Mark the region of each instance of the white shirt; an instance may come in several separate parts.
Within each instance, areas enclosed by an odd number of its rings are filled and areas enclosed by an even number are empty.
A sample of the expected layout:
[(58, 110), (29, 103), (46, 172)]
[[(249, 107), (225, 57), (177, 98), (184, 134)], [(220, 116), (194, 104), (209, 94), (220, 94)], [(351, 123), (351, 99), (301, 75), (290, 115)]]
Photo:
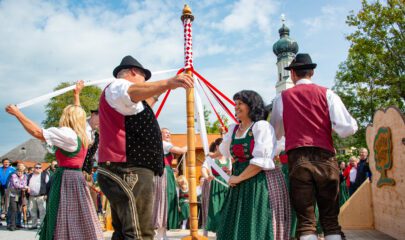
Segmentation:
[[(358, 127), (356, 120), (349, 113), (338, 95), (328, 88), (326, 92), (326, 97), (329, 110), (329, 114), (332, 125), (332, 129), (342, 138), (344, 138), (353, 135), (357, 131)], [(277, 140), (284, 136), (283, 115), (283, 104), (281, 94), (276, 96), (273, 104), (273, 108), (270, 122), (276, 132)], [(298, 81), (297, 80), (296, 85), (305, 84), (314, 84), (311, 80), (306, 79), (302, 79)]]
[[(275, 165), (273, 160), (276, 148), (276, 139), (273, 127), (266, 121), (262, 120), (255, 123), (252, 128), (253, 135), (255, 144), (252, 153), (253, 157), (250, 161), (250, 163), (260, 167), (264, 170), (274, 169)], [(233, 132), (236, 124), (231, 124), (229, 127), (229, 131), (224, 135), (223, 140), (219, 148), (220, 152), (226, 157), (231, 157), (230, 150), (230, 144), (231, 146)], [(240, 138), (244, 138), (248, 132), (248, 128), (244, 133)]]
[[(37, 174), (33, 173), (30, 179), (29, 185), (30, 191), (30, 195), (33, 196), (38, 196), (40, 192), (41, 182), (41, 173)], [(45, 182), (46, 184), (49, 180), (49, 176), (47, 174), (45, 177)]]
[(350, 182), (355, 182), (357, 174), (357, 169), (354, 167), (352, 167), (349, 174), (349, 178)]
[(165, 141), (161, 141), (163, 142), (163, 150), (165, 155), (169, 153), (170, 153), (170, 151), (173, 146), (173, 144), (169, 142)]
[(77, 134), (71, 128), (67, 127), (55, 128), (57, 127), (53, 127), (46, 129), (42, 129), (44, 138), (45, 138), (46, 143), (50, 146), (55, 146), (64, 150), (68, 152), (73, 152), (77, 150), (78, 146)]
[(94, 140), (94, 136), (93, 131), (90, 125), (88, 119), (86, 122), (86, 129), (85, 129), (87, 137), (91, 144)]
[(134, 103), (131, 99), (128, 93), (129, 86), (135, 84), (125, 79), (115, 79), (105, 90), (105, 98), (109, 105), (124, 116), (130, 115), (134, 115), (143, 111), (144, 107), (141, 101)]

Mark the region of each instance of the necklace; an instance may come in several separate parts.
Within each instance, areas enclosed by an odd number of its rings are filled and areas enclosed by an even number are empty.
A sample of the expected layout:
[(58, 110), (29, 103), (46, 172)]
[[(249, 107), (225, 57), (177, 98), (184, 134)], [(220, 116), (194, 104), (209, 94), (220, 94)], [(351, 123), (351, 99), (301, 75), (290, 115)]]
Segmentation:
[(243, 127), (242, 122), (239, 126), (238, 130), (242, 132), (243, 132), (249, 127), (253, 124), (252, 123), (247, 127)]

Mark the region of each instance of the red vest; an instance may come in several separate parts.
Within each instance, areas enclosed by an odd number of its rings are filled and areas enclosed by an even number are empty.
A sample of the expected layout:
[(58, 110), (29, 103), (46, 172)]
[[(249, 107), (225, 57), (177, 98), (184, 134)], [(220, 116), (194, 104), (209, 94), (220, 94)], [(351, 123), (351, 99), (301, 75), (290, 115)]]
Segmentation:
[(58, 148), (55, 153), (55, 156), (58, 162), (58, 166), (62, 167), (80, 169), (82, 168), (86, 155), (87, 151), (87, 149), (82, 145), (78, 153), (72, 156), (68, 155), (72, 153), (63, 153), (61, 149)]
[(137, 167), (147, 168), (152, 170), (157, 174), (162, 175), (164, 166), (163, 155), (162, 138), (160, 128), (153, 111), (145, 101), (142, 101), (144, 110), (136, 114), (124, 116), (109, 105), (105, 97), (105, 91), (102, 92), (99, 104), (99, 117), (100, 121), (99, 132), (99, 162), (102, 163), (109, 161), (126, 168)]
[(99, 117), (100, 121), (99, 132), (100, 132), (99, 137), (98, 162), (102, 163), (107, 161), (114, 162), (126, 162), (126, 136), (125, 123), (124, 116), (111, 107), (108, 103), (105, 98), (105, 92), (104, 90), (100, 98), (99, 107)]
[(314, 84), (299, 84), (292, 88), (286, 90), (282, 92), (283, 112), (283, 121), (286, 141), (285, 152), (300, 147), (317, 147), (325, 149), (333, 153), (335, 152), (332, 139), (332, 128), (327, 101), (326, 94), (327, 88), (322, 87)]

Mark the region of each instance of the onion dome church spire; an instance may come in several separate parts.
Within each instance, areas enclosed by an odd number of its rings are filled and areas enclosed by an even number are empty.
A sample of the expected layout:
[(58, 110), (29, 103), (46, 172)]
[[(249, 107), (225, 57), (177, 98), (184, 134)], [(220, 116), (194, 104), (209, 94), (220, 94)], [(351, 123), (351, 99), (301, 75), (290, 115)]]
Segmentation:
[(287, 70), (284, 70), (284, 67), (287, 67), (295, 57), (298, 51), (298, 46), (297, 42), (290, 37), (290, 29), (286, 26), (285, 21), (285, 17), (283, 13), (281, 16), (282, 26), (279, 30), (280, 39), (274, 43), (273, 48), (273, 53), (277, 56), (278, 78), (276, 85), (276, 91), (278, 95), (282, 90), (288, 89), (294, 85)]

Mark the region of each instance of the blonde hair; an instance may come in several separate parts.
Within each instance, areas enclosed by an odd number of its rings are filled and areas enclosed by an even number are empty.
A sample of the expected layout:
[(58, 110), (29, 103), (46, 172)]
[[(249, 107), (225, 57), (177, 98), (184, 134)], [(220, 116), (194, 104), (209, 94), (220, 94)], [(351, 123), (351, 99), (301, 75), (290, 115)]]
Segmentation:
[(187, 186), (188, 188), (188, 183), (187, 179), (184, 175), (180, 175), (177, 179), (177, 183), (180, 187), (181, 186), (180, 183), (180, 182), (184, 182)]
[(74, 130), (75, 133), (77, 134), (85, 148), (87, 148), (89, 143), (86, 132), (86, 114), (84, 110), (83, 110), (81, 106), (71, 105), (66, 106), (64, 109), (60, 119), (59, 124), (60, 127), (68, 127)]

